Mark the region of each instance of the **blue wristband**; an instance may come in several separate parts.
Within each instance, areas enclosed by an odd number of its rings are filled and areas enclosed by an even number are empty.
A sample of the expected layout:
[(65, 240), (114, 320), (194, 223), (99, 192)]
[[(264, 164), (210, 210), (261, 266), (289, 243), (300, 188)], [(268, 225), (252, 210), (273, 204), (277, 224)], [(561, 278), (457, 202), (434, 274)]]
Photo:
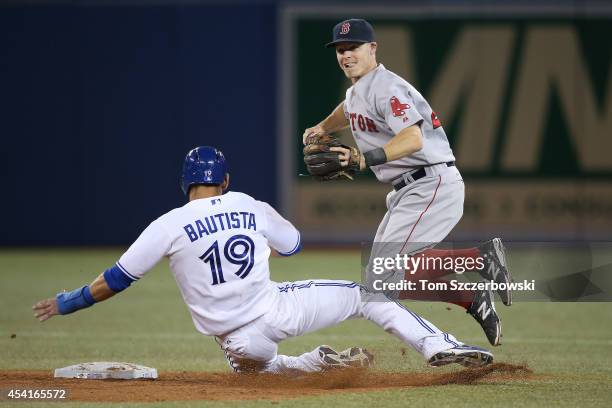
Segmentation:
[(63, 315), (72, 313), (78, 310), (92, 306), (96, 302), (91, 294), (89, 286), (85, 285), (70, 292), (64, 292), (57, 294), (56, 299), (59, 313)]

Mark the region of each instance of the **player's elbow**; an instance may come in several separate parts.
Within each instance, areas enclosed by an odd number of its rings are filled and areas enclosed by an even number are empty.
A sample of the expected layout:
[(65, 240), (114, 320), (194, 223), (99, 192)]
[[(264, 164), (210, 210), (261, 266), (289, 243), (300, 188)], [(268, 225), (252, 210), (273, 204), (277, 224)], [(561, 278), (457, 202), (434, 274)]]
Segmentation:
[(420, 129), (420, 125), (417, 124), (404, 129), (399, 135), (398, 134), (401, 148), (401, 157), (407, 156), (419, 151), (423, 149), (423, 137)]
[(412, 131), (409, 136), (406, 140), (404, 155), (410, 155), (423, 149), (423, 140), (421, 132), (417, 130), (418, 131)]
[(283, 252), (277, 249), (277, 253), (281, 256), (285, 257), (293, 255), (301, 251), (302, 247), (301, 236), (298, 231), (298, 235), (297, 242), (289, 251)]
[(124, 290), (132, 284), (134, 280), (121, 271), (117, 264), (106, 270), (102, 275), (102, 279), (98, 279), (99, 283), (97, 286), (100, 290), (100, 295), (105, 298), (111, 297), (111, 296)]

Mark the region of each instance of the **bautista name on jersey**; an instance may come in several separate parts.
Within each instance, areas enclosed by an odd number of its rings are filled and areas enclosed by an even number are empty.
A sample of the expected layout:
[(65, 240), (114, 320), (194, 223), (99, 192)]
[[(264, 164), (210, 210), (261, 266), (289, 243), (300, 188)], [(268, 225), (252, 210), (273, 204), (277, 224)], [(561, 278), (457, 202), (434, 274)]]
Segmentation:
[(255, 214), (248, 212), (225, 212), (206, 217), (194, 221), (194, 223), (185, 225), (183, 228), (192, 242), (206, 235), (214, 234), (218, 231), (224, 231), (227, 229), (251, 229), (256, 232), (256, 225)]

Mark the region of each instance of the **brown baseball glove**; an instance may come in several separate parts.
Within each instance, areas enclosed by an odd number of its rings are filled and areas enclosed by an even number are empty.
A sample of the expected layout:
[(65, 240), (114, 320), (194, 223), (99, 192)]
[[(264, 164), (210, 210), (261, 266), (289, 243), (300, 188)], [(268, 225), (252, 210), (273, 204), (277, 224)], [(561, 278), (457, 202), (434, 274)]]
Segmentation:
[[(326, 181), (340, 179), (344, 179), (353, 180), (355, 175), (360, 169), (359, 165), (361, 154), (357, 148), (342, 144), (336, 137), (326, 134), (314, 135), (306, 137), (306, 144), (303, 150), (305, 163), (308, 171), (312, 176), (321, 181)], [(330, 147), (342, 147), (350, 150), (350, 158), (347, 166), (341, 166), (340, 152), (330, 151)]]

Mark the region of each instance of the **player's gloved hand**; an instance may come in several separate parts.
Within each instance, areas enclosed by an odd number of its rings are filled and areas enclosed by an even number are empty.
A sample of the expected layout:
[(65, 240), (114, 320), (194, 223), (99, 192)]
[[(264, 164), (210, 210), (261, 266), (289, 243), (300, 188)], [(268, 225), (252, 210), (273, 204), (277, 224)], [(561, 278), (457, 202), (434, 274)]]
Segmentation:
[(360, 169), (360, 164), (362, 160), (362, 156), (358, 149), (344, 145), (336, 138), (327, 134), (307, 136), (305, 140), (306, 144), (303, 150), (304, 158), (308, 172), (320, 181), (325, 181), (339, 179), (346, 179), (353, 180), (355, 175)]

